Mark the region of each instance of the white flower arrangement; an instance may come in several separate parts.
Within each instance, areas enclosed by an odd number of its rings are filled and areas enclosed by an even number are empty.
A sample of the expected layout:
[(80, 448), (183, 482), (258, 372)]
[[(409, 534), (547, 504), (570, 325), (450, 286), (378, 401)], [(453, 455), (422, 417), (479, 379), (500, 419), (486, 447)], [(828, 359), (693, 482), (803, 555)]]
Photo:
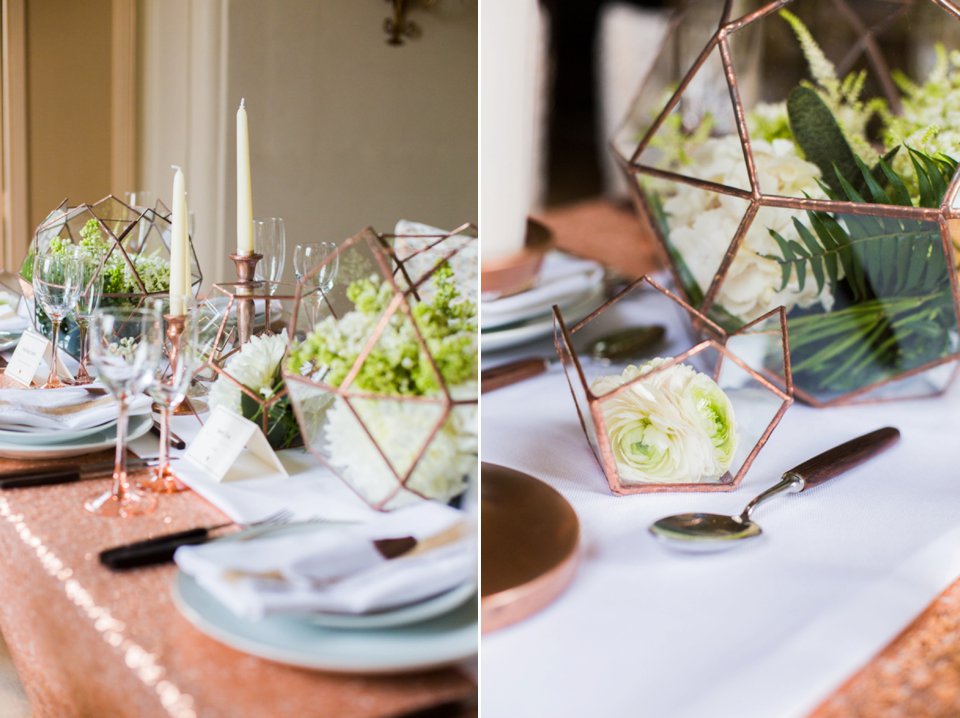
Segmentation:
[[(280, 334), (261, 336), (252, 336), (249, 342), (243, 345), (240, 350), (228, 359), (224, 367), (224, 371), (243, 385), (267, 400), (278, 391), (277, 380), (278, 372), (287, 348), (287, 335), (285, 330)], [(211, 388), (209, 398), (212, 407), (221, 406), (241, 414), (241, 389), (223, 375), (219, 375)]]
[[(829, 291), (819, 293), (812, 283), (800, 290), (795, 273), (786, 287), (782, 287), (781, 267), (773, 257), (778, 254), (777, 245), (770, 233), (771, 228), (789, 239), (798, 239), (792, 218), (804, 216), (801, 212), (769, 207), (762, 210), (751, 225), (715, 300), (722, 308), (744, 323), (779, 306), (804, 308), (820, 303), (827, 311), (832, 307), (833, 298)], [(708, 289), (744, 215), (746, 203), (719, 193), (707, 192), (683, 183), (659, 183), (664, 212), (668, 219), (671, 243), (681, 255), (702, 292)], [(820, 176), (819, 168), (800, 157), (793, 142), (777, 138), (771, 142), (760, 139), (752, 142), (758, 181), (764, 192), (784, 196), (808, 196), (822, 198), (824, 194), (817, 182)], [(734, 187), (747, 186), (747, 172), (738, 135), (708, 138), (690, 152), (691, 161), (696, 164), (700, 178)]]
[[(393, 470), (402, 475), (414, 468), (405, 487), (423, 496), (446, 502), (462, 493), (477, 470), (477, 411), (475, 403), (454, 407), (449, 418), (440, 428), (418, 461), (417, 457), (426, 437), (424, 428), (436, 422), (439, 405), (385, 398), (353, 402), (359, 418), (342, 400), (335, 403), (327, 412), (324, 434), (329, 447), (329, 460), (359, 492), (372, 501), (378, 501), (397, 485)], [(402, 489), (389, 504), (389, 508), (398, 508), (418, 501), (417, 494)], [(478, 389), (474, 383), (451, 388), (452, 396), (475, 397)], [(386, 454), (393, 469), (385, 461), (380, 449)], [(381, 449), (370, 439), (372, 433)]]
[(721, 388), (709, 377), (684, 364), (679, 364), (654, 372), (669, 360), (654, 359), (639, 367), (629, 365), (621, 374), (598, 378), (591, 384), (591, 391), (601, 397), (630, 382), (629, 388), (606, 400), (600, 400), (603, 423), (622, 484), (653, 483), (698, 483), (717, 479), (732, 465), (738, 443), (737, 425), (732, 404)]

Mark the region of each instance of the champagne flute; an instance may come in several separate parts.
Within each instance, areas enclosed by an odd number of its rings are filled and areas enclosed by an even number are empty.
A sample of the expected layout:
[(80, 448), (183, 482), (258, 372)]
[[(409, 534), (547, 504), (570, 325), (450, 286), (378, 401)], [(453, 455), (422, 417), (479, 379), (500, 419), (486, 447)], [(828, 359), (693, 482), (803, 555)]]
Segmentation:
[(254, 240), (256, 253), (261, 254), (264, 258), (256, 265), (255, 279), (260, 281), (279, 282), (282, 278), (285, 261), (285, 227), (283, 218), (272, 217), (254, 220)]
[(74, 311), (74, 317), (79, 327), (80, 352), (81, 352), (79, 368), (75, 378), (75, 384), (82, 385), (92, 383), (93, 379), (87, 369), (88, 354), (87, 345), (87, 337), (89, 322), (92, 315), (99, 307), (102, 295), (103, 283), (103, 278), (100, 272), (100, 258), (86, 255), (79, 250), (75, 253), (82, 265), (82, 276), (80, 290)]
[[(319, 242), (315, 243), (298, 244), (295, 249), (294, 267), (297, 280), (304, 284), (304, 297), (317, 289), (321, 297), (332, 290), (337, 276), (339, 264), (339, 256), (336, 252), (338, 246), (333, 242)], [(310, 301), (305, 304), (309, 313), (308, 320), (315, 325), (320, 301), (320, 297), (312, 297)]]
[(49, 376), (42, 388), (59, 388), (64, 386), (57, 371), (60, 327), (63, 318), (74, 309), (81, 289), (82, 263), (75, 255), (48, 252), (38, 254), (34, 257), (33, 272), (33, 285), (37, 299), (52, 322), (53, 330), (52, 358)]
[(171, 315), (169, 300), (158, 300), (155, 304), (165, 323), (165, 338), (161, 339), (164, 346), (167, 360), (157, 362), (147, 391), (161, 411), (159, 460), (149, 479), (140, 487), (159, 493), (174, 493), (188, 488), (176, 478), (170, 464), (170, 418), (178, 406), (185, 400), (190, 383), (195, 371), (200, 366), (202, 350), (199, 339), (199, 329), (200, 323), (195, 301), (191, 295), (186, 295), (177, 304), (185, 308), (183, 315)]
[(84, 504), (85, 510), (101, 516), (124, 517), (145, 514), (154, 510), (158, 501), (155, 495), (133, 488), (129, 483), (126, 465), (127, 404), (130, 397), (140, 393), (150, 385), (161, 357), (162, 321), (156, 306), (148, 309), (112, 308), (98, 310), (91, 318), (89, 327), (90, 339), (90, 358), (102, 382), (118, 402), (118, 415), (115, 465), (111, 490), (93, 497)]

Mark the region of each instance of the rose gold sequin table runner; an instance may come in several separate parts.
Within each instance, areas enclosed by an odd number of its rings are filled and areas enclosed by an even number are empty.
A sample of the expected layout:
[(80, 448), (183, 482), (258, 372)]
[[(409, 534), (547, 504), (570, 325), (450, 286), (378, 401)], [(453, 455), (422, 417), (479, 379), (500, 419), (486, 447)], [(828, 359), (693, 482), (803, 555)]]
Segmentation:
[(960, 715), (960, 579), (946, 590), (898, 636), (871, 661), (814, 711), (810, 718), (955, 718)]
[[(297, 669), (255, 658), (225, 647), (195, 630), (176, 610), (171, 597), (172, 565), (114, 575), (98, 563), (99, 550), (162, 533), (224, 521), (222, 514), (191, 492), (163, 497), (155, 514), (128, 520), (95, 517), (82, 510), (82, 500), (104, 489), (107, 479), (65, 485), (0, 492), (0, 626), (25, 686), (36, 718), (80, 716), (202, 718), (227, 718), (297, 716), (375, 717), (396, 716), (471, 698), (476, 688), (456, 670), (392, 677), (343, 676)], [(13, 469), (17, 462), (0, 461), (0, 470)], [(85, 460), (110, 458), (105, 453)]]

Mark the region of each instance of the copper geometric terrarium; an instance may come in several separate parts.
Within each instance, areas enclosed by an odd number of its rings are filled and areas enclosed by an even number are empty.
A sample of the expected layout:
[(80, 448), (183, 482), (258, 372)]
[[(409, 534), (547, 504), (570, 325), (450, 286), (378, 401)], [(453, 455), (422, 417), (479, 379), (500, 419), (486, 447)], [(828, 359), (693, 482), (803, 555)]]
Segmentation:
[[(730, 491), (737, 487), (793, 400), (785, 313), (780, 307), (729, 333), (651, 278), (641, 277), (582, 321), (568, 327), (559, 308), (554, 306), (555, 341), (584, 434), (614, 494), (677, 491)], [(614, 362), (601, 362), (578, 352), (582, 337), (594, 334), (593, 325), (626, 297), (633, 297), (659, 318), (673, 318), (674, 328), (696, 326), (702, 338), (692, 346), (682, 345), (665, 357), (651, 360), (647, 347), (640, 347), (635, 355), (619, 355)], [(779, 356), (778, 368), (785, 379), (784, 388), (772, 381), (763, 370), (763, 361)]]
[[(960, 347), (956, 242), (960, 236), (960, 136), (952, 119), (960, 99), (960, 8), (941, 0), (858, 2), (851, 0), (801, 0), (769, 2), (728, 2), (697, 2), (674, 23), (624, 123), (612, 142), (615, 156), (626, 175), (642, 222), (656, 239), (681, 294), (694, 307), (730, 332), (781, 304), (787, 311), (796, 397), (814, 405), (934, 395), (943, 391), (953, 376)], [(762, 367), (769, 376), (778, 376), (774, 361)]]
[[(151, 297), (163, 297), (169, 289), (171, 213), (159, 200), (154, 208), (134, 208), (110, 194), (94, 204), (82, 204), (70, 208), (66, 199), (44, 219), (37, 229), (19, 273), (21, 287), (35, 325), (42, 332), (48, 332), (49, 322), (41, 310), (35, 308), (32, 281), (33, 258), (38, 251), (65, 251), (75, 246), (82, 246), (86, 253), (97, 262), (97, 269), (89, 281), (103, 281), (103, 292), (100, 307), (121, 306), (140, 307)], [(187, 260), (190, 267), (191, 285), (195, 293), (202, 282), (202, 275), (190, 240)], [(62, 334), (66, 336), (75, 324), (69, 318), (65, 321)], [(69, 339), (64, 345), (69, 348), (71, 343)]]
[(348, 239), (298, 282), (298, 297), (291, 322), (291, 359), (285, 364), (284, 377), (306, 448), (377, 510), (390, 510), (425, 497), (446, 502), (461, 494), (477, 471), (477, 333), (476, 228), (467, 224), (452, 231), (417, 234), (379, 234), (369, 227)]
[[(237, 282), (222, 282), (213, 285), (205, 302), (211, 316), (216, 316), (216, 327), (205, 346), (207, 353), (205, 364), (198, 374), (202, 380), (213, 382), (210, 392), (211, 403), (224, 405), (258, 425), (274, 449), (282, 449), (301, 445), (299, 430), (291, 409), (286, 387), (281, 374), (281, 365), (289, 343), (286, 335), (297, 297), (295, 284), (258, 280), (251, 283)], [(295, 333), (302, 334), (307, 327), (297, 327)], [(263, 364), (268, 359), (271, 365)]]

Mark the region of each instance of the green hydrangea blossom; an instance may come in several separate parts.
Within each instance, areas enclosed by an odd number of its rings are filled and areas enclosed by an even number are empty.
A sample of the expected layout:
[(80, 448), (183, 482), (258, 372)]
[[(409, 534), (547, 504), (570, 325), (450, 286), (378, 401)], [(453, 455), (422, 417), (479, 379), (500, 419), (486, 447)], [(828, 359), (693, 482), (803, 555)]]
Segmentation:
[[(169, 261), (157, 254), (146, 255), (142, 254), (130, 256), (134, 269), (124, 259), (120, 251), (115, 251), (106, 259), (101, 272), (104, 294), (139, 294), (141, 289), (136, 279), (134, 267), (142, 282), (147, 293), (158, 293), (168, 291), (170, 274)], [(68, 239), (56, 237), (49, 241), (48, 251), (57, 254), (78, 250), (89, 258), (99, 261), (110, 251), (111, 243), (103, 238), (99, 222), (91, 217), (80, 230), (81, 240), (75, 244)]]
[[(364, 362), (353, 384), (358, 390), (383, 395), (422, 396), (440, 391), (439, 377), (412, 329), (415, 323), (445, 383), (452, 386), (476, 379), (478, 351), (477, 342), (476, 304), (461, 297), (449, 265), (443, 264), (434, 274), (429, 298), (421, 301), (411, 300), (410, 317), (400, 309), (391, 316), (376, 345)], [(355, 309), (339, 319), (328, 317), (316, 325), (313, 332), (291, 352), (287, 367), (291, 373), (318, 378), (333, 386), (339, 386), (344, 380), (394, 296), (390, 285), (375, 277), (355, 281), (348, 287), (347, 294)]]

